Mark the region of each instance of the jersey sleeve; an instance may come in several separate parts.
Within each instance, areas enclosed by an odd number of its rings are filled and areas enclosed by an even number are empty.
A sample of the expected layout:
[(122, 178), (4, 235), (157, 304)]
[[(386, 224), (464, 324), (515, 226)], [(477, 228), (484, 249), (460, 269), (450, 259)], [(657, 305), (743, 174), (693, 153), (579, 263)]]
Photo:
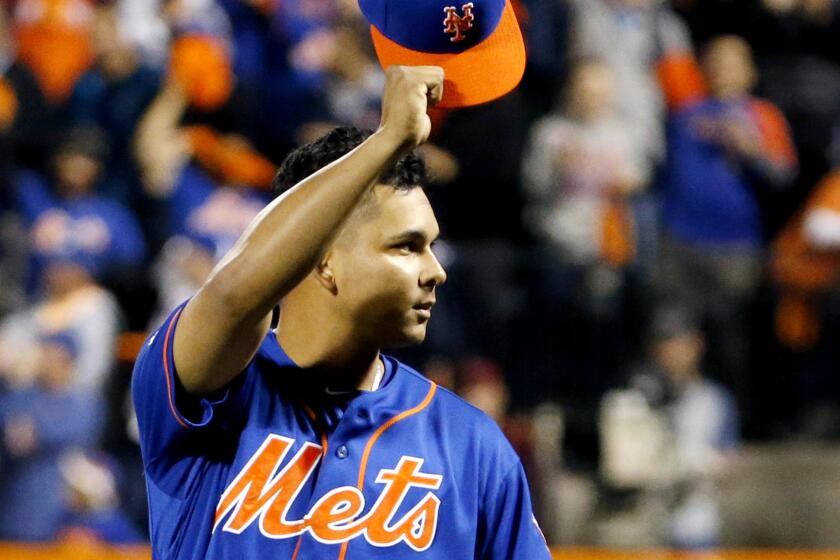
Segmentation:
[(224, 447), (227, 436), (234, 437), (236, 430), (232, 428), (246, 408), (249, 394), (254, 383), (248, 369), (216, 394), (203, 398), (192, 397), (183, 388), (176, 374), (172, 349), (176, 325), (186, 302), (172, 312), (161, 327), (149, 336), (135, 363), (132, 382), (132, 395), (139, 428), (141, 449), (146, 472), (162, 491), (172, 494), (184, 491), (198, 461)]
[(482, 531), (484, 535), (479, 558), (483, 560), (550, 560), (551, 554), (544, 537), (533, 513), (527, 480), (522, 465), (517, 461), (516, 465), (487, 492), (484, 521)]

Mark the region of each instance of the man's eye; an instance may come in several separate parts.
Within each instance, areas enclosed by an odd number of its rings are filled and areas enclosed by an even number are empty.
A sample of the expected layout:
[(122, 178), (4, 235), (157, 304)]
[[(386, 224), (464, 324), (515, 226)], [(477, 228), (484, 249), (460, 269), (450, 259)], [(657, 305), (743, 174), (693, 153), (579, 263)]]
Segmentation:
[(407, 243), (402, 243), (394, 246), (393, 248), (402, 254), (409, 254), (415, 251), (415, 245), (409, 242), (405, 242)]

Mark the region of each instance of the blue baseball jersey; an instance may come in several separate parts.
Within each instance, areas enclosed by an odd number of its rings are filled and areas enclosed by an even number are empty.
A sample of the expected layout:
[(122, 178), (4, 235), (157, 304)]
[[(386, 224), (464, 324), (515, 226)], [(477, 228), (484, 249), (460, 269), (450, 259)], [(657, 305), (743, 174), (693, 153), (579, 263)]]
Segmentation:
[(499, 559), (547, 560), (551, 556), (534, 517), (525, 475), (518, 457), (495, 423), (486, 415), (391, 357), (383, 356), (385, 374), (378, 390), (338, 394), (312, 384), (311, 377), (284, 353), (273, 331), (269, 331), (249, 366), (219, 394), (196, 400), (180, 386), (174, 367), (172, 345), (181, 306), (148, 339), (136, 362), (133, 381), (133, 396), (139, 424), (150, 511), (150, 524), (154, 559), (284, 558), (289, 559)]

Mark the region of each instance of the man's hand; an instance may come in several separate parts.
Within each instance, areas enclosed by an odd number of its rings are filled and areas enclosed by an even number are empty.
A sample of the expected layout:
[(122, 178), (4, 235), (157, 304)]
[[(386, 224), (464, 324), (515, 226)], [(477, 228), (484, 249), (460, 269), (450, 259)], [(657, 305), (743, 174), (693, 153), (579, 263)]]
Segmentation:
[(413, 149), (422, 144), (428, 139), (431, 129), (431, 122), (427, 112), (428, 107), (440, 101), (443, 91), (444, 70), (435, 66), (390, 66), (386, 71), (386, 84), (383, 92), (380, 131), (392, 137), (405, 151)]

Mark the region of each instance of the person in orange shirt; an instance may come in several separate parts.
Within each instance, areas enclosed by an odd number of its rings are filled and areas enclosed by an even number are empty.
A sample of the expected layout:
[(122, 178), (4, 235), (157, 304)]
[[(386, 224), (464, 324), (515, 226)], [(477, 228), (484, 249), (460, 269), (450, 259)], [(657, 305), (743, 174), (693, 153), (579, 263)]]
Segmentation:
[(16, 55), (16, 48), (11, 31), (12, 27), (5, 11), (0, 8), (0, 168), (13, 162), (18, 165), (36, 167), (42, 162), (48, 148), (49, 131), (44, 96), (36, 78), (31, 71)]
[(48, 101), (54, 105), (61, 105), (69, 96), (78, 80), (91, 65), (94, 59), (91, 38), (94, 9), (92, 0), (19, 0), (13, 15), (14, 34), (20, 59), (31, 68), (38, 80)]
[(773, 245), (771, 265), (771, 276), (780, 288), (781, 292), (775, 315), (775, 330), (780, 343), (793, 350), (808, 350), (819, 342), (821, 326), (820, 308), (826, 295), (840, 287), (840, 169), (836, 169), (825, 177), (815, 188), (800, 210), (782, 231)]

